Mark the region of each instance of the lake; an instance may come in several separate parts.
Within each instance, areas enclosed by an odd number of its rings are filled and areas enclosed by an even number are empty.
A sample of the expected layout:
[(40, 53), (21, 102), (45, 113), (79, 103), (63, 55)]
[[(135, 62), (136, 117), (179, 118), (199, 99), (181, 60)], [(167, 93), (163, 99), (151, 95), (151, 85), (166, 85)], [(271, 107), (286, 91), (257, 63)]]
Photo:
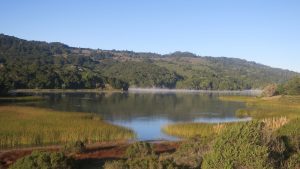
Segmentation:
[(244, 120), (248, 120), (250, 118), (240, 119), (235, 116), (235, 110), (246, 107), (244, 103), (222, 101), (217, 98), (219, 94), (190, 92), (136, 92), (135, 91), (122, 93), (118, 92), (112, 93), (50, 93), (38, 94), (46, 97), (46, 100), (37, 102), (21, 103), (26, 105), (49, 108), (64, 111), (75, 111), (99, 114), (103, 119), (112, 123), (133, 129), (137, 134), (138, 140), (150, 140), (165, 139), (172, 140), (176, 138), (164, 134), (161, 130), (161, 127), (169, 123), (186, 122), (202, 122), (213, 123), (228, 122)]

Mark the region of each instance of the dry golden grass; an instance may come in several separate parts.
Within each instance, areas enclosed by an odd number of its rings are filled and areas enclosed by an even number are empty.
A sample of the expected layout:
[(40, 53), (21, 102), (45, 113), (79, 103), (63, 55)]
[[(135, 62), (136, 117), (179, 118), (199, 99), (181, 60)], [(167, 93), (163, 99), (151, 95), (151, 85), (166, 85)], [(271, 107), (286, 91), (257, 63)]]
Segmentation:
[(206, 123), (177, 123), (175, 124), (169, 124), (163, 127), (162, 130), (164, 132), (170, 135), (175, 136), (182, 138), (189, 138), (198, 137), (196, 136), (204, 137), (216, 135), (220, 133), (231, 123), (216, 124)]
[(267, 118), (262, 120), (262, 121), (265, 125), (265, 128), (269, 130), (274, 131), (278, 129), (283, 126), (289, 122), (289, 119), (286, 117), (280, 117), (278, 118), (274, 117), (272, 118)]
[(16, 106), (0, 106), (0, 147), (5, 148), (29, 145), (35, 145), (56, 144), (76, 141), (79, 140), (84, 141), (88, 143), (95, 142), (118, 140), (124, 140), (136, 137), (133, 131), (126, 128), (113, 125), (103, 121), (100, 117), (89, 113), (67, 112), (63, 112), (40, 108)]

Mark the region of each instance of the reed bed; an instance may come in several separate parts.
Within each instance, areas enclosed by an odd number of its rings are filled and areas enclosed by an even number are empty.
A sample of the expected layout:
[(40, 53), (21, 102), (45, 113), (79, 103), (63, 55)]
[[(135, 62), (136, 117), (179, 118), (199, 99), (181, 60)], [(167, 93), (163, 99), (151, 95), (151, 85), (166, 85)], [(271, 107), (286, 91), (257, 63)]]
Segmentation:
[(0, 148), (10, 148), (24, 146), (33, 146), (52, 144), (59, 144), (78, 141), (79, 140), (88, 143), (105, 141), (126, 140), (136, 137), (133, 131), (129, 129), (107, 123), (97, 116), (92, 114), (73, 112), (63, 112), (40, 108), (20, 106), (0, 106)]
[(278, 118), (274, 117), (272, 118), (267, 118), (262, 120), (262, 121), (264, 124), (266, 129), (268, 130), (275, 131), (289, 122), (289, 119), (286, 117), (280, 117)]
[[(229, 101), (246, 102), (246, 109), (237, 110), (236, 115), (240, 117), (251, 117), (256, 120), (263, 122), (266, 130), (270, 135), (274, 132), (280, 132), (282, 136), (283, 134), (290, 135), (294, 133), (300, 133), (300, 123), (295, 123), (295, 121), (300, 121), (300, 96), (284, 96), (268, 98), (264, 98), (244, 96), (223, 96), (219, 98), (224, 101)], [(162, 130), (166, 133), (170, 135), (179, 137), (184, 138), (189, 138), (198, 136), (203, 137), (216, 135), (224, 130), (224, 128), (227, 128), (229, 124), (234, 124), (232, 123), (215, 124), (201, 123), (179, 123), (175, 124), (171, 124), (164, 126)]]
[(238, 110), (236, 113), (238, 117), (250, 116), (255, 119), (261, 119), (277, 117), (276, 118), (284, 117), (282, 116), (289, 118), (287, 119), (292, 119), (299, 118), (300, 116), (300, 97), (298, 96), (283, 96), (279, 97), (263, 98), (252, 97), (232, 96), (224, 96), (219, 98), (222, 100), (227, 101), (241, 101), (246, 103), (246, 108), (244, 109)]
[(182, 138), (204, 137), (208, 137), (216, 135), (223, 131), (229, 123), (218, 124), (206, 123), (177, 123), (173, 124), (169, 124), (163, 127), (162, 130), (165, 133), (174, 136)]
[(273, 131), (275, 135), (284, 136), (300, 136), (300, 96), (281, 96), (266, 98), (249, 97), (229, 96), (220, 97), (221, 100), (228, 101), (242, 101), (246, 103), (246, 109), (238, 110), (237, 113), (238, 116), (250, 116), (254, 119), (258, 119), (263, 121), (269, 130)]

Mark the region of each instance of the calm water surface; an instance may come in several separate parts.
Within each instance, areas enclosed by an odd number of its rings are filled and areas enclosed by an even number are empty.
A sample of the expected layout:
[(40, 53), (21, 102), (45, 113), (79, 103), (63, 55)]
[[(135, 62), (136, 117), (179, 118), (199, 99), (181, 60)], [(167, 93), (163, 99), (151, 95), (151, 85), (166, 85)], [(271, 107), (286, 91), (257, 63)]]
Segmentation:
[(63, 111), (75, 111), (99, 114), (103, 119), (118, 125), (125, 126), (134, 130), (137, 134), (138, 139), (142, 140), (163, 139), (175, 139), (161, 132), (161, 127), (169, 123), (184, 122), (190, 122), (194, 121), (214, 123), (234, 121), (239, 121), (239, 118), (235, 117), (234, 112), (238, 109), (245, 107), (244, 103), (220, 101), (216, 94), (184, 93), (140, 93), (131, 92), (127, 93), (59, 93), (41, 94), (47, 98), (45, 101), (30, 103), (26, 103), (27, 105), (50, 108)]

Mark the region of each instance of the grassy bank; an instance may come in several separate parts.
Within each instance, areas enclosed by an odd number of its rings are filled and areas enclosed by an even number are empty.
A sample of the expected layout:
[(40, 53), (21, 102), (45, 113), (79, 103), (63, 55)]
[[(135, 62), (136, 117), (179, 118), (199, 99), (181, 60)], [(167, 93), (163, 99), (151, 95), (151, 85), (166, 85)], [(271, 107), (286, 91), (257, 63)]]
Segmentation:
[(63, 112), (40, 108), (13, 106), (0, 106), (0, 146), (3, 148), (8, 148), (29, 145), (34, 145), (57, 144), (69, 142), (73, 142), (79, 140), (84, 141), (88, 143), (104, 141), (123, 140), (135, 137), (134, 132), (128, 129), (110, 124), (105, 122), (98, 116), (86, 113), (70, 112)]
[[(253, 97), (241, 96), (221, 96), (220, 99), (224, 101), (246, 102), (246, 108), (237, 110), (236, 114), (240, 117), (252, 117), (253, 119), (263, 121), (267, 124), (272, 124), (280, 126), (280, 128), (278, 127), (277, 133), (280, 135), (300, 135), (300, 96), (281, 96), (266, 98)], [(176, 124), (170, 124), (165, 126), (162, 130), (166, 133), (170, 135), (179, 137), (184, 138), (189, 138), (199, 136), (212, 136), (220, 132), (223, 128), (227, 128), (230, 123), (224, 124), (216, 124), (194, 123), (180, 123)]]
[[(164, 127), (163, 131), (171, 135), (186, 138), (201, 138), (200, 144), (204, 144), (205, 150), (202, 145), (191, 148), (190, 152), (181, 157), (188, 161), (198, 161), (197, 165), (189, 165), (189, 168), (202, 168), (206, 169), (213, 168), (228, 168), (232, 169), (237, 168), (280, 168), (285, 169), (296, 168), (300, 168), (300, 96), (282, 96), (267, 98), (232, 96), (227, 96), (219, 98), (225, 101), (237, 101), (246, 103), (246, 108), (237, 111), (237, 115), (242, 116), (251, 116), (254, 120), (247, 122), (219, 124), (187, 123), (171, 124)], [(201, 140), (208, 137), (211, 141), (207, 144)], [(174, 161), (171, 165), (178, 166), (177, 159), (170, 159)], [(197, 141), (192, 141), (192, 145), (197, 145)], [(169, 156), (175, 156), (173, 154)]]
[(43, 100), (44, 98), (40, 96), (21, 96), (15, 97), (11, 96), (9, 97), (0, 97), (0, 103), (3, 102), (23, 102), (38, 101)]
[[(144, 143), (135, 143), (127, 149), (126, 154), (123, 159), (115, 161), (109, 161), (104, 164), (104, 169), (135, 169), (139, 168), (148, 169), (156, 168), (167, 169), (220, 169), (224, 168), (229, 169), (283, 169), (300, 168), (299, 134), (297, 137), (281, 136), (273, 135), (277, 130), (285, 125), (283, 118), (274, 118), (271, 120), (254, 120), (249, 122), (237, 123), (231, 123), (223, 129), (218, 134), (213, 137), (203, 138), (196, 137), (192, 139), (188, 139), (181, 142), (175, 152), (159, 154), (154, 154), (150, 144)], [(204, 125), (209, 130), (214, 125)], [(185, 125), (181, 124), (181, 127)]]
[(241, 101), (246, 103), (246, 107), (245, 109), (241, 109), (236, 112), (237, 116), (243, 117), (244, 116), (250, 116), (255, 119), (261, 119), (275, 117), (286, 117), (289, 119), (295, 119), (300, 117), (300, 97), (298, 96), (280, 96), (263, 98), (253, 97), (230, 96), (223, 96), (219, 99), (226, 101)]

